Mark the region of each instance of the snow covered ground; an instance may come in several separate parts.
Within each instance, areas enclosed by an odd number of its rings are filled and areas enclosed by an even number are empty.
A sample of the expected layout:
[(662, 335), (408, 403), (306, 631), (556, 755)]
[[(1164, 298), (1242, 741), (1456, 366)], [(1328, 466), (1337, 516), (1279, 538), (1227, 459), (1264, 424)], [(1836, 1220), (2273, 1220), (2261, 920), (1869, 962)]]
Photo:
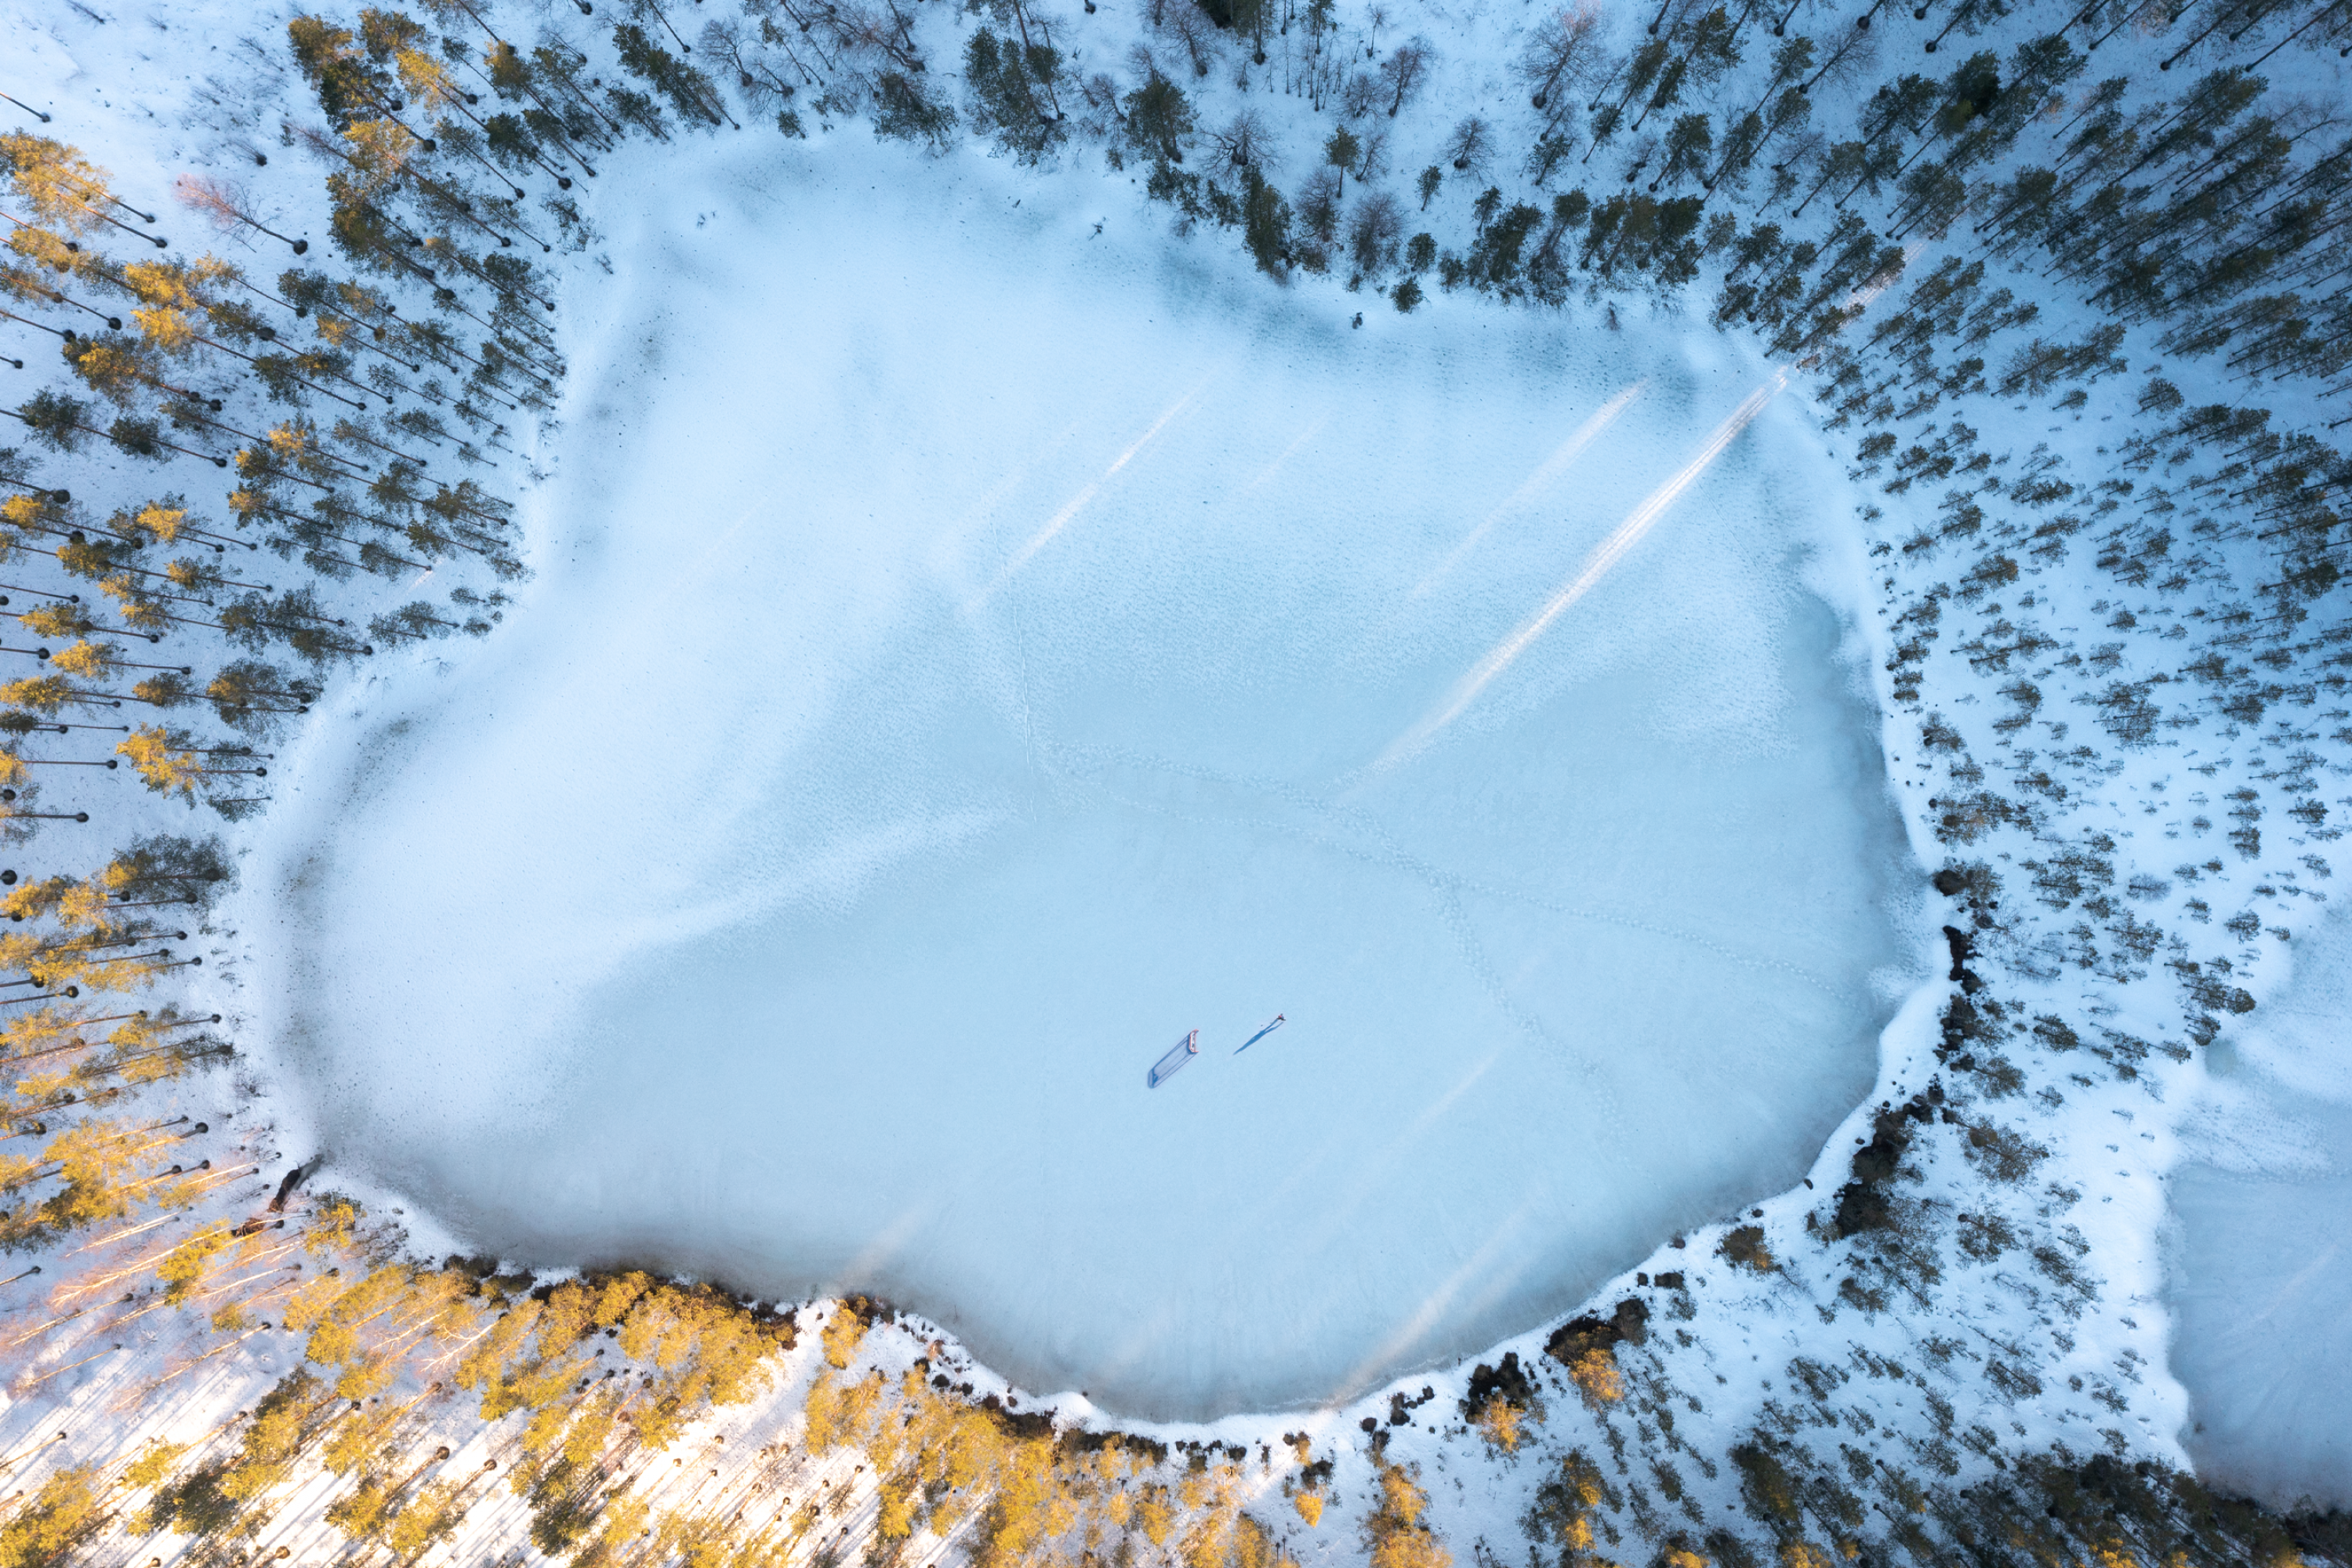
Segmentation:
[[(1766, 365), (1714, 332), (1444, 304), (1350, 324), (1334, 289), (1278, 293), (1210, 240), (1185, 246), (1092, 180), (1040, 182), (976, 155), (937, 162), (840, 137), (811, 153), (763, 138), (612, 161), (599, 195), (604, 249), (566, 305), (572, 405), (528, 522), (539, 575), (505, 632), (452, 664), (383, 661), (294, 748), (241, 920), (264, 957), (263, 1022), (348, 1171), (392, 1183), (491, 1249), (551, 1264), (654, 1261), (774, 1293), (865, 1287), (925, 1310), (1028, 1388), (1082, 1388), (1109, 1408), (1179, 1417), (1336, 1398), (1528, 1329), (1685, 1228), (1793, 1184), (1874, 1077), (1876, 1032), (1919, 978), (1922, 913), (1847, 626), (1862, 574), (1835, 468)], [(1146, 1068), (1195, 1026), (1202, 1056), (1157, 1091)]]
[(2339, 1506), (2352, 1497), (2352, 1437), (2343, 1415), (2352, 1397), (2352, 1363), (2341, 1352), (2352, 1334), (2352, 1063), (2345, 1048), (2352, 1016), (2352, 923), (2339, 908), (2294, 941), (2292, 979), (2236, 1038), (2217, 1046), (2204, 1117), (2191, 1123), (2184, 1165), (2170, 1179), (2176, 1220), (2168, 1291), (2175, 1318), (2171, 1365), (2189, 1394), (2190, 1420), (2182, 1442), (2200, 1470), (2279, 1505), (2307, 1497)]

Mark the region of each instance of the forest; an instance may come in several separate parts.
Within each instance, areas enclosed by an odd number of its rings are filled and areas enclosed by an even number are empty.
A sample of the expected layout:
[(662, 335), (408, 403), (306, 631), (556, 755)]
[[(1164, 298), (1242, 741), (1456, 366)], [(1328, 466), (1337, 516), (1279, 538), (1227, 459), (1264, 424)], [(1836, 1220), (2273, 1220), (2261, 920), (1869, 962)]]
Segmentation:
[[(1, 287), (16, 437), (0, 463), (4, 611), (0, 835), (26, 871), (4, 870), (0, 1035), (12, 1069), (0, 1181), (7, 1399), (30, 1410), (134, 1331), (162, 1348), (112, 1411), (121, 1447), (41, 1436), (1, 1457), (0, 1568), (90, 1561), (421, 1560), (468, 1534), (597, 1567), (940, 1560), (1267, 1564), (1331, 1549), (1392, 1568), (1517, 1557), (1550, 1564), (2352, 1562), (2343, 1517), (2227, 1497), (2126, 1431), (2137, 1372), (2044, 1378), (2020, 1347), (1943, 1342), (1963, 1281), (2009, 1270), (2052, 1335), (2114, 1309), (2030, 1107), (2159, 1091), (2252, 1010), (2287, 905), (2325, 879), (2347, 742), (2344, 425), (2352, 424), (2352, 131), (2340, 111), (2352, 6), (2251, 0), (1727, 4), (1529, 8), (1524, 25), (1328, 0), (1150, 0), (1107, 47), (1097, 10), (1010, 0), (603, 0), (551, 9), (432, 1), (301, 16), (259, 46), (302, 97), (286, 113), (219, 98), (205, 167), (108, 170), (74, 124), (8, 97)], [(1724, 1279), (1822, 1279), (1822, 1323), (1899, 1321), (1925, 1343), (1908, 1371), (1855, 1345), (1792, 1360), (1780, 1397), (1717, 1452), (1675, 1436), (1698, 1300), (1675, 1272), (1613, 1310), (1548, 1326), (1420, 1418), (1531, 1488), (1513, 1540), (1449, 1540), (1438, 1478), (1389, 1452), (1413, 1401), (1260, 1444), (1058, 1422), (972, 1370), (937, 1329), (879, 1300), (787, 1303), (627, 1269), (555, 1279), (486, 1258), (413, 1257), (391, 1217), (307, 1185), (265, 1134), (157, 1112), (173, 1085), (237, 1079), (235, 1028), (191, 999), (244, 826), (268, 811), (275, 742), (373, 660), (414, 645), (492, 636), (530, 570), (516, 491), (566, 390), (558, 309), (593, 247), (597, 163), (719, 136), (811, 142), (860, 127), (929, 157), (976, 153), (1127, 179), (1179, 238), (1246, 257), (1250, 286), (1359, 311), (1669, 311), (1783, 364), (1845, 451), (1883, 598), (1884, 700), (1918, 771), (1952, 966), (1928, 1060), (1862, 1119), (1849, 1173), (1794, 1232), (1728, 1225), (1706, 1258)], [(2195, 768), (2189, 847), (2120, 841), (2085, 809), (2129, 759), (2223, 737), (2255, 757)], [(1864, 1456), (1842, 1389), (1858, 1377), (1925, 1391), (1910, 1467)], [(228, 1366), (267, 1391), (194, 1423), (147, 1420)], [(2116, 1420), (2073, 1444), (2007, 1413), (2079, 1396)], [(1488, 65), (1509, 101), (1479, 108)]]

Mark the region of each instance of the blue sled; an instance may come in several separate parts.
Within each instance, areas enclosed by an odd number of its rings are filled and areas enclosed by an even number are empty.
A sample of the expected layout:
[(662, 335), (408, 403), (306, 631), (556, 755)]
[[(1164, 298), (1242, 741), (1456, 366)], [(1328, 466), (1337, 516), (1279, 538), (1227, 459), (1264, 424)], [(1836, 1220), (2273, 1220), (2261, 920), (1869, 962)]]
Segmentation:
[(1192, 1030), (1154, 1065), (1148, 1076), (1148, 1087), (1155, 1089), (1169, 1079), (1198, 1055), (1198, 1028)]

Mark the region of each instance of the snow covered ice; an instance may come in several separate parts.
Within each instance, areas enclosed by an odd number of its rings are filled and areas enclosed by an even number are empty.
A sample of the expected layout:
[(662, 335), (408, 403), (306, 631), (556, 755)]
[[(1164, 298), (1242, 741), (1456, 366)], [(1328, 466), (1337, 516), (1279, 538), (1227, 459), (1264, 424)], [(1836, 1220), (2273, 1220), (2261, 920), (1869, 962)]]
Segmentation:
[(2189, 1423), (2181, 1438), (2199, 1472), (2282, 1507), (2307, 1498), (2326, 1507), (2352, 1506), (2352, 1441), (2342, 1417), (2352, 1402), (2352, 1066), (2344, 1047), (2352, 1021), (2352, 925), (2339, 910), (2295, 938), (2289, 984), (2214, 1049), (2211, 1103), (2190, 1126), (2187, 1161), (2170, 1180), (2174, 1223), (2167, 1286), (2174, 1314), (2170, 1364), (2189, 1394)]
[[(487, 645), (434, 648), (311, 723), (245, 885), (265, 960), (256, 1004), (343, 1171), (398, 1184), (486, 1249), (530, 1261), (658, 1264), (775, 1295), (864, 1288), (930, 1315), (1022, 1384), (1157, 1416), (1324, 1401), (1483, 1347), (1565, 1308), (1677, 1232), (1796, 1182), (1874, 1076), (1877, 1031), (1916, 972), (1916, 888), (1842, 618), (1864, 573), (1840, 477), (1766, 365), (1698, 323), (1431, 306), (1410, 317), (1325, 283), (1277, 292), (1223, 254), (1087, 207), (1098, 187), (835, 140), (819, 161), (766, 140), (608, 170), (599, 214), (610, 258), (566, 303), (572, 390), (552, 477), (528, 506), (537, 578)], [(1201, 1057), (1156, 1090), (1150, 1064), (1194, 1027)]]

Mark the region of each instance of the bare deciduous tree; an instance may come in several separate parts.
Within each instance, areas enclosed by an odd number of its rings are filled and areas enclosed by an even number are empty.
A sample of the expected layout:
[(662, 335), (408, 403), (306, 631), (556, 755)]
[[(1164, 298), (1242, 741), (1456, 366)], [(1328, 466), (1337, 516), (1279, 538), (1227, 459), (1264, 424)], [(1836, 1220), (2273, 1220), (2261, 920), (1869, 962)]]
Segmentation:
[(912, 16), (895, 0), (882, 0), (879, 5), (861, 0), (850, 3), (825, 5), (823, 15), (838, 47), (848, 52), (868, 51), (881, 55), (902, 72), (921, 73), (927, 66), (911, 34)]
[(1183, 45), (1197, 77), (1207, 77), (1220, 51), (1218, 28), (1193, 0), (1167, 0), (1160, 13), (1160, 29)]
[(1081, 129), (1088, 135), (1099, 139), (1108, 135), (1110, 127), (1120, 121), (1119, 94), (1115, 80), (1106, 73), (1096, 72), (1083, 83), (1080, 90), (1085, 108), (1079, 122)]
[[(699, 38), (705, 52), (736, 78), (736, 85), (752, 111), (777, 118), (779, 124), (797, 127), (798, 116), (791, 113), (790, 103), (799, 86), (787, 79), (743, 26), (730, 18), (719, 18), (707, 24)], [(804, 82), (816, 79), (785, 45), (783, 54)]]
[(174, 181), (174, 195), (182, 204), (200, 215), (224, 233), (231, 233), (240, 227), (249, 227), (288, 244), (297, 255), (308, 252), (308, 241), (281, 235), (265, 226), (253, 216), (249, 200), (239, 187), (224, 179), (183, 172)]
[(1491, 162), (1495, 143), (1491, 127), (1475, 114), (1460, 121), (1447, 139), (1443, 154), (1456, 172), (1483, 175)]
[(1837, 86), (1845, 86), (1874, 64), (1877, 52), (1877, 35), (1861, 25), (1848, 26), (1839, 37), (1834, 45), (1816, 68), (1814, 74), (1804, 85), (1808, 93), (1825, 79)]
[(1533, 106), (1540, 110), (1582, 86), (1599, 62), (1602, 52), (1598, 32), (1601, 13), (1591, 0), (1581, 0), (1574, 7), (1555, 13), (1536, 26), (1517, 68), (1531, 89)]
[(1328, 242), (1335, 237), (1338, 229), (1340, 192), (1340, 176), (1335, 169), (1324, 165), (1309, 173), (1301, 183), (1297, 200), (1296, 210), (1299, 222), (1317, 239)]
[(1210, 142), (1234, 165), (1269, 171), (1278, 166), (1278, 160), (1272, 149), (1268, 126), (1264, 115), (1255, 108), (1244, 108), (1223, 130), (1211, 132)]
[(1380, 65), (1380, 72), (1393, 94), (1388, 112), (1392, 119), (1399, 113), (1403, 104), (1425, 81), (1434, 59), (1433, 48), (1424, 38), (1417, 37), (1398, 47)]
[(1378, 192), (1360, 198), (1349, 220), (1348, 243), (1355, 271), (1361, 277), (1375, 277), (1393, 263), (1402, 226), (1401, 207), (1394, 197), (1387, 192)]

